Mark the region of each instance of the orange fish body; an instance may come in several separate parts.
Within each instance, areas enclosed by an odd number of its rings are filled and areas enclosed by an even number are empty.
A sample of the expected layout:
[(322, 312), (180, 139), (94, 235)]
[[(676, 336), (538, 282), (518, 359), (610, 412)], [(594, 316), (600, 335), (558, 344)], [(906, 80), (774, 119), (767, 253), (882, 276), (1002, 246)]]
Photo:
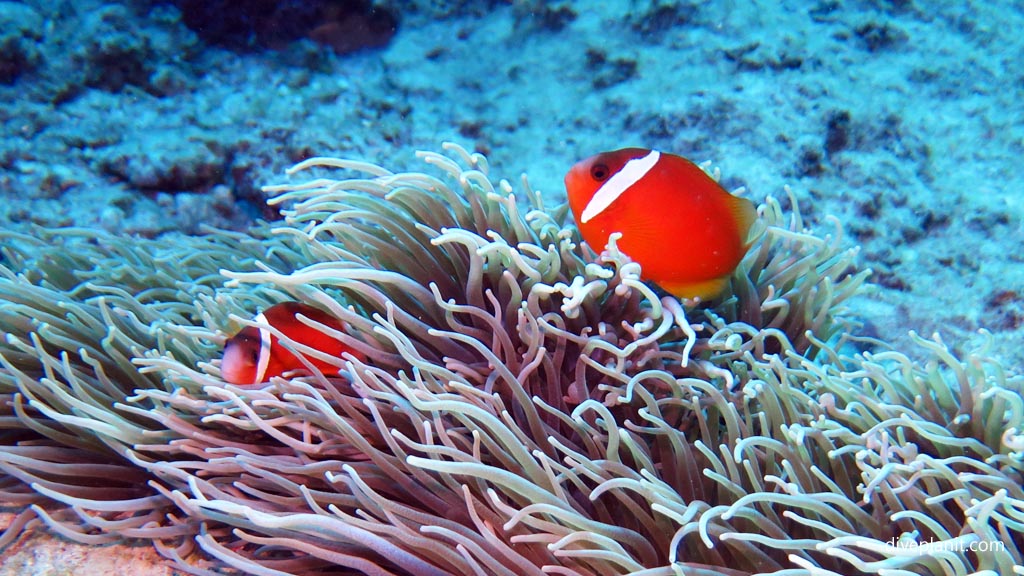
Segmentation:
[(568, 200), (583, 239), (597, 250), (606, 245), (611, 234), (617, 232), (623, 234), (617, 242), (619, 250), (641, 265), (643, 277), (678, 297), (708, 299), (720, 293), (749, 247), (748, 236), (751, 225), (756, 219), (756, 209), (750, 201), (732, 195), (699, 167), (683, 157), (639, 148), (627, 148), (594, 155), (574, 165), (565, 177)]
[[(225, 381), (241, 385), (259, 384), (293, 370), (307, 369), (303, 362), (288, 350), (270, 330), (254, 326), (247, 326), (226, 341), (221, 366), (221, 374)], [(340, 332), (344, 330), (341, 322), (334, 317), (314, 307), (297, 302), (284, 302), (272, 306), (256, 318), (257, 322), (274, 327), (294, 342), (307, 346), (339, 359), (344, 352), (353, 352), (350, 348), (334, 338), (312, 326), (300, 322), (296, 315), (300, 315)], [(337, 375), (339, 370), (336, 366), (307, 355), (305, 359), (326, 375)]]

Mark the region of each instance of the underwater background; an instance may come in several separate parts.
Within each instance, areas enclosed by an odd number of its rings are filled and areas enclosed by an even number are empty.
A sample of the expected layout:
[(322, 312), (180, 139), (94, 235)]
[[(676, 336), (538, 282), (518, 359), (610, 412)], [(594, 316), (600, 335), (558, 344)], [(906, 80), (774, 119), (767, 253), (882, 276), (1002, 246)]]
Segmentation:
[[(1024, 90), (1024, 9), (1019, 2), (877, 0), (797, 2), (614, 0), (606, 2), (471, 1), (429, 2), (307, 1), (64, 1), (0, 2), (0, 225), (6, 233), (53, 239), (44, 229), (90, 229), (153, 240), (164, 247), (184, 246), (211, 227), (246, 233), (258, 220), (281, 220), (261, 186), (285, 182), (284, 170), (316, 155), (360, 159), (397, 171), (420, 170), (416, 150), (439, 150), (446, 140), (487, 156), (491, 170), (514, 182), (524, 171), (549, 208), (565, 202), (562, 178), (573, 163), (596, 152), (628, 146), (655, 148), (717, 166), (723, 186), (759, 203), (772, 196), (788, 211), (798, 205), (804, 225), (820, 236), (841, 234), (843, 248), (859, 247), (858, 266), (871, 269), (871, 288), (843, 303), (862, 336), (884, 340), (916, 360), (928, 355), (911, 345), (910, 330), (929, 338), (935, 331), (958, 357), (991, 338), (990, 352), (1011, 376), (1019, 375), (1024, 357)], [(171, 573), (150, 547), (84, 547), (39, 534), (4, 551), (0, 574)]]

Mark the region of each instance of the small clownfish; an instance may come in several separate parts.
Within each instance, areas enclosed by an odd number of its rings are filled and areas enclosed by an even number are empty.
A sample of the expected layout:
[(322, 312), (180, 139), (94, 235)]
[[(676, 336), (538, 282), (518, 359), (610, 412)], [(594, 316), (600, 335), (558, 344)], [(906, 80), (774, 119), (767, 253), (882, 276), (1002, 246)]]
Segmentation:
[(641, 265), (643, 277), (678, 297), (708, 299), (720, 293), (749, 247), (748, 233), (757, 216), (755, 207), (750, 201), (732, 195), (695, 164), (682, 157), (653, 150), (626, 148), (593, 156), (575, 164), (564, 178), (568, 200), (583, 239), (596, 250), (605, 247), (612, 232), (622, 233), (617, 243), (619, 250)]
[[(307, 368), (300, 359), (281, 344), (278, 337), (265, 328), (249, 326), (242, 329), (226, 341), (221, 366), (221, 373), (224, 380), (232, 384), (247, 385), (259, 384), (289, 371)], [(272, 306), (255, 318), (256, 322), (274, 327), (294, 342), (313, 348), (333, 357), (340, 358), (345, 351), (355, 354), (349, 347), (314, 327), (303, 323), (296, 316), (300, 315), (338, 331), (344, 331), (342, 323), (334, 317), (314, 307), (298, 302), (284, 302)], [(310, 356), (303, 357), (325, 375), (337, 375), (340, 368)]]

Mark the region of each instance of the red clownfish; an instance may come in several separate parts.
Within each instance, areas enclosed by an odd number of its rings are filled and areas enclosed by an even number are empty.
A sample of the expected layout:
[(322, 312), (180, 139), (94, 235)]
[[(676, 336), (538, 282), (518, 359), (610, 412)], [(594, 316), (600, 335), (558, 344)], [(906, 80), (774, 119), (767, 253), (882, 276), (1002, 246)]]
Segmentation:
[[(265, 328), (248, 325), (226, 341), (221, 366), (221, 373), (224, 380), (230, 383), (244, 385), (260, 384), (291, 370), (306, 369), (301, 360), (280, 343), (278, 337)], [(284, 302), (272, 306), (255, 318), (256, 322), (268, 325), (278, 330), (294, 342), (307, 346), (339, 359), (344, 352), (353, 352), (349, 347), (314, 327), (303, 323), (296, 317), (300, 315), (338, 331), (343, 331), (342, 323), (334, 317), (314, 307), (298, 302)], [(303, 357), (326, 375), (337, 375), (339, 371), (337, 367), (310, 356)]]
[(653, 150), (626, 148), (593, 156), (575, 164), (564, 178), (568, 200), (583, 239), (595, 249), (604, 247), (612, 233), (619, 232), (618, 248), (641, 266), (643, 277), (678, 297), (708, 299), (720, 293), (749, 247), (748, 234), (757, 216), (755, 207), (750, 201), (732, 195), (695, 164), (682, 157)]

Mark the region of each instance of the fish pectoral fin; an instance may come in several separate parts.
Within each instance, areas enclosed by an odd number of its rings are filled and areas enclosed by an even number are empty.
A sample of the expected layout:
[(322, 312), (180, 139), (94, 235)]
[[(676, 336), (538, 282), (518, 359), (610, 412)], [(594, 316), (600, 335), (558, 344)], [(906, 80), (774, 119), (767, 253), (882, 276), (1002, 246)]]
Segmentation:
[(669, 283), (659, 282), (658, 284), (661, 288), (679, 298), (688, 298), (690, 299), (699, 298), (704, 302), (722, 293), (728, 284), (731, 275), (724, 276), (699, 282)]

